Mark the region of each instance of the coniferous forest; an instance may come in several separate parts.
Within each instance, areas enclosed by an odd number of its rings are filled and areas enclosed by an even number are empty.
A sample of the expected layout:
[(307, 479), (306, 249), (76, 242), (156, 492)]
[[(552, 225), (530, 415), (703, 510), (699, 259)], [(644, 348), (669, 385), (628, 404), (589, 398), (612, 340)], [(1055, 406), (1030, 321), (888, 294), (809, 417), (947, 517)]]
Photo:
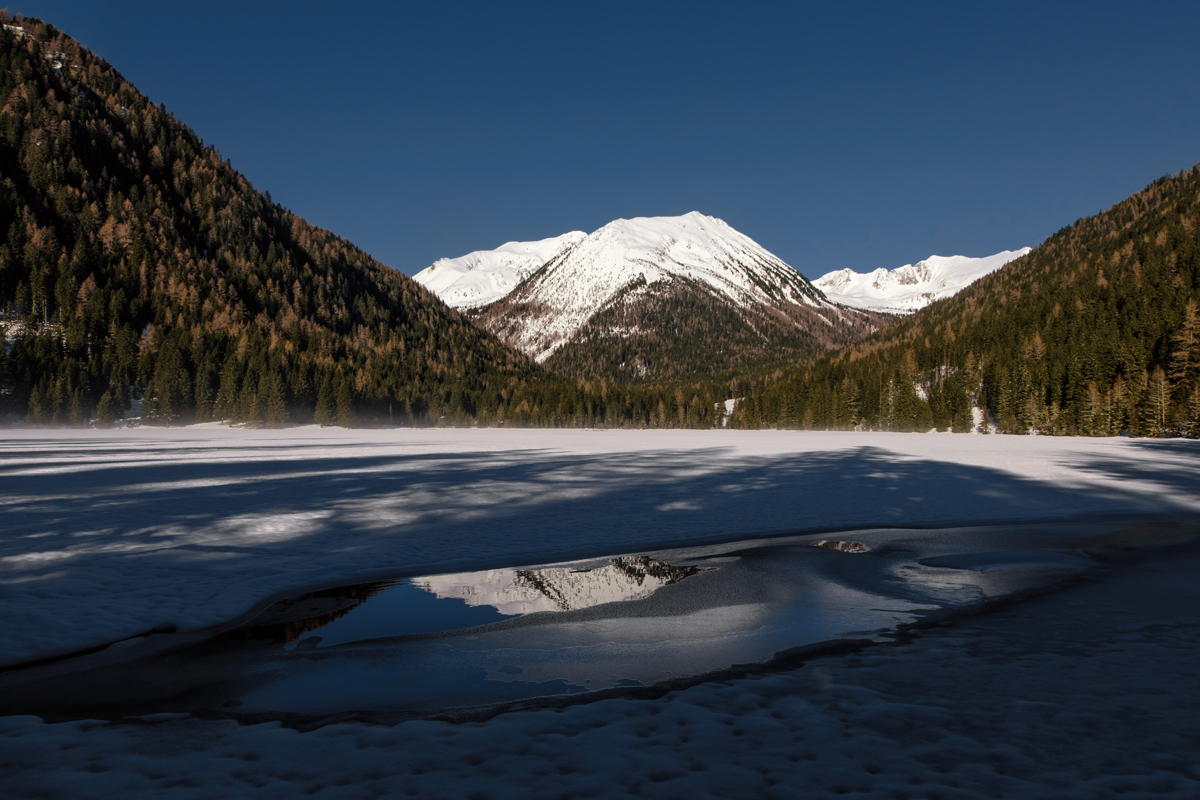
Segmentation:
[(972, 408), (983, 409), (998, 432), (1088, 435), (1200, 436), (1200, 166), (1160, 180), (1112, 208), (1060, 230), (1026, 256), (878, 334), (803, 366), (757, 378), (733, 423), (749, 427), (773, 425), (826, 429), (966, 430), (973, 426)]
[(7, 335), (3, 367), (4, 414), (34, 423), (79, 423), (92, 414), (103, 424), (140, 399), (144, 420), (165, 424), (225, 418), (276, 424), (291, 420), (341, 424), (473, 413), (510, 384), (536, 373), (532, 364), (433, 299), (424, 289), (327, 231), (313, 227), (261, 194), (182, 123), (138, 93), (113, 68), (49, 26), (26, 19), (0, 32), (0, 231), (0, 289)]
[[(638, 342), (656, 361), (651, 379), (640, 379), (621, 342), (606, 341), (555, 354), (546, 370), (355, 246), (272, 202), (184, 124), (139, 93), (114, 68), (48, 24), (5, 15), (0, 47), (0, 422), (39, 425), (107, 425), (129, 414), (158, 425), (224, 420), (269, 426), (310, 422), (344, 425), (494, 425), (709, 428), (720, 425), (859, 430), (967, 430), (981, 426), (1006, 433), (1101, 435), (1200, 436), (1200, 168), (1163, 178), (1108, 210), (1064, 228), (1022, 259), (860, 342), (822, 354), (805, 339), (771, 371), (698, 376), (677, 366), (704, 353), (705, 342), (684, 354)], [(701, 339), (740, 321), (689, 319)], [(739, 400), (732, 419), (723, 420), (724, 400)]]

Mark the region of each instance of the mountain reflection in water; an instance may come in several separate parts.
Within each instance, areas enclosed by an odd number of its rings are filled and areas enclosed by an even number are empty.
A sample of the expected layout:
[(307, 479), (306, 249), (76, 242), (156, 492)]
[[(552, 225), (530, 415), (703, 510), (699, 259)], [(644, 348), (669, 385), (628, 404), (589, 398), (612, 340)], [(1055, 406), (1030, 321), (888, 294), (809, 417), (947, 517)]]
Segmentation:
[(661, 587), (675, 583), (701, 571), (697, 566), (674, 566), (642, 555), (614, 558), (608, 565), (590, 570), (575, 570), (565, 567), (520, 570), (503, 569), (425, 577), (414, 580), (415, 584), (441, 598), (460, 599), (473, 606), (492, 606), (502, 614), (517, 616), (543, 611), (565, 611), (582, 609), (605, 603), (638, 600), (648, 597)]
[(374, 582), (317, 591), (276, 602), (246, 626), (224, 634), (221, 639), (229, 641), (257, 640), (292, 643), (310, 634), (319, 634), (323, 646), (375, 638), (434, 633), (476, 626), (536, 612), (577, 610), (605, 603), (643, 599), (660, 588), (702, 571), (698, 567), (673, 565), (640, 555), (614, 558), (608, 565), (588, 570), (554, 567), (535, 569), (504, 569)]

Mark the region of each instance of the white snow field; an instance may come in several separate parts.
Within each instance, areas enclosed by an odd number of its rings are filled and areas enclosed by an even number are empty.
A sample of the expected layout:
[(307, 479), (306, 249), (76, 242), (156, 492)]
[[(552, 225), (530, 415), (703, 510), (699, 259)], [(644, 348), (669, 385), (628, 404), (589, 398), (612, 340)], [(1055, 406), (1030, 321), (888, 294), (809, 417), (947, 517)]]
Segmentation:
[(987, 257), (975, 258), (957, 255), (945, 257), (933, 255), (915, 264), (907, 264), (891, 270), (880, 268), (868, 273), (858, 273), (848, 268), (824, 274), (813, 282), (831, 301), (852, 307), (897, 314), (910, 314), (937, 300), (952, 296), (984, 276), (1029, 253), (1030, 246), (1011, 251), (1004, 251)]
[[(231, 620), (272, 595), (387, 576), (478, 571), (775, 535), (874, 528), (945, 527), (1084, 520), (1101, 527), (1132, 519), (1115, 542), (1184, 540), (1200, 512), (1200, 442), (854, 433), (301, 429), (260, 431), (197, 427), (100, 431), (6, 430), (0, 440), (0, 660), (10, 665), (135, 637), (167, 622), (189, 631)], [(1194, 672), (1200, 650), (1200, 556), (1186, 548), (1124, 561), (1066, 589), (889, 643), (814, 659), (792, 669), (690, 686), (655, 697), (625, 697), (457, 723), (419, 720), (388, 726), (345, 721), (302, 733), (276, 722), (252, 724), (175, 715), (116, 721), (47, 721), (31, 716), (0, 717), (0, 793), (7, 797), (768, 797), (1200, 797), (1200, 697)], [(940, 566), (987, 571), (996, 554)]]

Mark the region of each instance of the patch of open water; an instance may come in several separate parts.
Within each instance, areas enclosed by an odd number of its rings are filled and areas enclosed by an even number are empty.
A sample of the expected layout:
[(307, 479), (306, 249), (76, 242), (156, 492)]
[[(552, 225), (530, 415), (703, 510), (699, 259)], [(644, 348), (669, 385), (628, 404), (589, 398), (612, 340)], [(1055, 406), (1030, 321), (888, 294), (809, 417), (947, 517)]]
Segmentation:
[(248, 623), (199, 642), (167, 635), (63, 663), (0, 675), (0, 712), (82, 716), (207, 710), (218, 713), (325, 716), (367, 711), (415, 714), (629, 686), (649, 685), (766, 661), (792, 648), (845, 639), (885, 640), (900, 625), (1073, 576), (1093, 565), (1081, 546), (1121, 526), (1091, 524), (952, 529), (859, 531), (833, 542), (809, 536), (738, 542), (556, 564), (405, 578), (309, 592), (273, 604)]

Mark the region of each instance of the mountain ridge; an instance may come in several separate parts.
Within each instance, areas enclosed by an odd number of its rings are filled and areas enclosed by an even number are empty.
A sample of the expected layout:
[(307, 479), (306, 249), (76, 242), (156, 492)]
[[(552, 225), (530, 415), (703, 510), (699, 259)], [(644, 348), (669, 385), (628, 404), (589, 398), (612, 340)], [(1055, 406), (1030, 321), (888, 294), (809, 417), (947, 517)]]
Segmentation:
[(478, 250), (456, 258), (443, 258), (412, 276), (413, 280), (435, 293), (447, 305), (460, 310), (485, 306), (503, 297), (548, 261), (582, 241), (588, 235), (580, 231), (572, 231), (559, 236), (530, 242), (510, 241), (493, 250)]
[[(615, 220), (556, 252), (506, 295), (471, 314), (476, 322), (554, 372), (589, 377), (632, 379), (673, 377), (753, 368), (784, 361), (853, 340), (890, 323), (890, 317), (835, 305), (792, 267), (723, 221), (694, 211), (677, 217), (639, 217)], [(432, 289), (434, 272), (424, 271), (423, 281)]]
[(975, 258), (957, 255), (946, 257), (934, 255), (914, 264), (907, 264), (891, 270), (880, 268), (868, 273), (858, 273), (848, 268), (824, 274), (813, 282), (831, 301), (854, 307), (889, 313), (908, 314), (923, 308), (933, 301), (952, 296), (980, 278), (1029, 253), (1032, 248), (1026, 247), (1011, 251), (1004, 251), (987, 257)]

